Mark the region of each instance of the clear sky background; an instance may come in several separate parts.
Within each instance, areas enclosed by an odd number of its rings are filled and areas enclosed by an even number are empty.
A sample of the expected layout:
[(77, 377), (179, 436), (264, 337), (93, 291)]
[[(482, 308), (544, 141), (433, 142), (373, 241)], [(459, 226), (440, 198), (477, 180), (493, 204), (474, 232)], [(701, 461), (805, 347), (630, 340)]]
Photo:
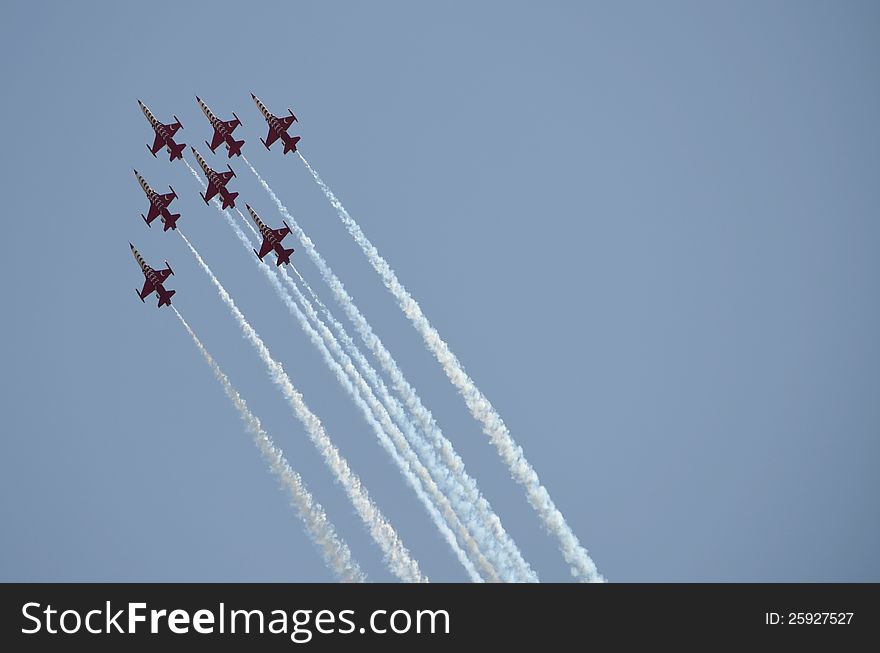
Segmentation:
[[(391, 580), (377, 549), (179, 237), (141, 222), (148, 203), (131, 172), (135, 166), (160, 193), (174, 185), (181, 227), (214, 268), (433, 581), (463, 581), (465, 574), (365, 423), (214, 208), (204, 206), (185, 167), (146, 152), (154, 135), (135, 102), (141, 97), (165, 123), (176, 113), (184, 125), (177, 140), (202, 148), (212, 132), (193, 98), (197, 93), (223, 118), (240, 115), (246, 151), (326, 256), (430, 408), (542, 580), (568, 580), (567, 566), (495, 452), (297, 158), (262, 148), (266, 125), (248, 95), (253, 90), (276, 114), (294, 108), (303, 151), (382, 252), (505, 420), (573, 529), (610, 581), (880, 581), (880, 400), (880, 257), (880, 8), (874, 2), (668, 3), (151, 2), (6, 2), (0, 23), (3, 237), (0, 345), (0, 581), (333, 581), (211, 373), (171, 312), (136, 300), (143, 278), (127, 247), (133, 241), (149, 263), (172, 263), (174, 301), (290, 458), (373, 580)], [(234, 159), (232, 189), (276, 226), (281, 218), (242, 161)], [(297, 244), (296, 265), (335, 309), (314, 267)]]

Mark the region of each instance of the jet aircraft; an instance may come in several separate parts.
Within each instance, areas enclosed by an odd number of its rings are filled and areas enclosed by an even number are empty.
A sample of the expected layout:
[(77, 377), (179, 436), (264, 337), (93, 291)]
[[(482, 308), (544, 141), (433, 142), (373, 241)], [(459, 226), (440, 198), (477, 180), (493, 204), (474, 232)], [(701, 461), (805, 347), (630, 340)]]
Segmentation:
[(296, 146), (301, 137), (297, 136), (291, 136), (286, 132), (297, 118), (289, 108), (289, 116), (278, 117), (270, 113), (263, 103), (252, 93), (252, 97), (265, 119), (269, 127), (267, 138), (261, 141), (268, 150), (274, 142), (280, 138), (284, 144), (283, 154), (285, 154), (291, 151), (295, 152), (297, 148)]
[(236, 192), (229, 192), (226, 187), (231, 178), (235, 176), (234, 172), (227, 163), (228, 172), (217, 172), (210, 168), (204, 159), (194, 147), (190, 147), (208, 180), (207, 190), (205, 194), (200, 193), (206, 204), (219, 193), (222, 201), (222, 209), (233, 208), (235, 207), (234, 199), (240, 194)]
[(227, 121), (223, 121), (216, 117), (208, 106), (196, 95), (196, 99), (203, 112), (210, 122), (214, 130), (214, 134), (211, 142), (204, 141), (211, 151), (215, 153), (217, 148), (221, 144), (225, 142), (229, 158), (235, 155), (241, 156), (241, 148), (245, 142), (244, 140), (235, 140), (233, 136), (233, 131), (242, 123), (233, 111), (234, 120)]
[(273, 230), (266, 226), (252, 208), (246, 204), (247, 209), (251, 215), (259, 230), (263, 240), (260, 251), (254, 250), (261, 262), (270, 251), (275, 250), (277, 257), (276, 266), (290, 263), (290, 255), (296, 250), (283, 248), (282, 241), (291, 231), (288, 225), (284, 221), (284, 228)]
[(150, 207), (146, 216), (141, 215), (147, 225), (151, 226), (152, 221), (157, 217), (161, 216), (164, 231), (176, 229), (176, 223), (181, 214), (171, 214), (169, 210), (169, 206), (172, 201), (177, 198), (176, 192), (169, 186), (171, 193), (165, 194), (160, 194), (153, 190), (142, 176), (134, 169), (135, 175), (150, 202)]
[(176, 158), (182, 159), (185, 143), (177, 144), (173, 138), (176, 133), (182, 126), (178, 118), (174, 115), (175, 123), (165, 124), (158, 121), (147, 106), (138, 99), (138, 104), (150, 123), (155, 133), (155, 138), (152, 146), (147, 146), (154, 157), (164, 146), (169, 153), (169, 160), (172, 161)]
[(147, 264), (134, 246), (130, 242), (130, 247), (134, 257), (140, 266), (145, 277), (144, 286), (140, 292), (135, 289), (136, 293), (143, 303), (147, 296), (155, 292), (159, 299), (158, 304), (160, 308), (164, 305), (171, 306), (171, 297), (175, 294), (175, 290), (166, 290), (163, 285), (166, 279), (171, 275), (173, 275), (173, 271), (167, 261), (165, 261), (166, 269), (156, 270)]

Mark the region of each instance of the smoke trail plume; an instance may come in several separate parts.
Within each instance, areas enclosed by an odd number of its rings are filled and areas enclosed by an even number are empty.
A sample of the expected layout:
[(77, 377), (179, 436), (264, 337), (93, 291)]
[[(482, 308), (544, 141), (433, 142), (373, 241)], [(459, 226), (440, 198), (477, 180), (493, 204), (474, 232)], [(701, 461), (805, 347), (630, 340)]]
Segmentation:
[(252, 436), (264, 459), (283, 487), (288, 491), (292, 504), (303, 521), (309, 535), (320, 551), (327, 565), (342, 582), (366, 582), (366, 576), (352, 556), (347, 544), (339, 537), (320, 504), (314, 500), (298, 473), (292, 469), (281, 451), (262, 427), (259, 419), (252, 413), (243, 399), (178, 310), (172, 306), (174, 312), (190, 336), (238, 412), (246, 429)]
[(530, 503), (537, 512), (546, 528), (558, 539), (561, 552), (571, 567), (572, 575), (588, 582), (599, 582), (603, 580), (593, 562), (553, 502), (534, 469), (526, 459), (520, 446), (516, 444), (499, 414), (468, 375), (456, 357), (423, 313), (419, 305), (399, 281), (394, 271), (368, 239), (329, 188), (300, 152), (300, 158), (337, 212), (340, 219), (354, 240), (362, 249), (368, 260), (397, 301), (401, 309), (422, 337), (428, 349), (435, 357), (452, 383), (460, 393), (474, 418), (480, 423), (514, 478), (525, 490)]
[(281, 364), (274, 359), (262, 340), (237, 307), (231, 297), (180, 229), (176, 231), (182, 238), (200, 266), (215, 286), (219, 295), (266, 366), (272, 380), (279, 388), (321, 455), (347, 493), (356, 511), (383, 552), (386, 563), (391, 571), (405, 582), (427, 582), (418, 565), (400, 539), (397, 533), (372, 500), (360, 480), (351, 470), (348, 464), (327, 435), (318, 417), (310, 410), (284, 370)]
[[(406, 408), (416, 419), (419, 427), (440, 454), (449, 472), (441, 474), (434, 479), (443, 486), (456, 509), (479, 539), (505, 580), (537, 581), (537, 576), (522, 556), (517, 546), (507, 533), (486, 499), (480, 493), (475, 482), (466, 472), (463, 462), (443, 434), (430, 412), (422, 403), (415, 389), (409, 384), (396, 362), (357, 307), (339, 279), (316, 249), (314, 244), (267, 183), (246, 157), (242, 157), (298, 236), (301, 243), (357, 331), (359, 336), (388, 375), (395, 390), (404, 402)], [(357, 358), (356, 347), (342, 327), (324, 306), (324, 314), (335, 327), (342, 340), (347, 343), (348, 350)], [(381, 381), (375, 373), (367, 371), (367, 375)], [(399, 404), (394, 400), (386, 403), (392, 407)], [(323, 306), (310, 288), (313, 297)], [(372, 370), (368, 364), (361, 369)]]
[[(452, 528), (456, 530), (472, 556), (481, 563), (490, 580), (498, 580), (497, 572), (481, 554), (476, 543), (460, 522), (446, 497), (442, 494), (425, 467), (419, 461), (402, 434), (333, 336), (312, 307), (310, 315), (320, 332), (313, 327), (300, 307), (282, 286), (278, 274), (283, 274), (287, 270), (278, 270), (255, 258), (255, 262), (321, 355), (325, 363), (362, 413), (383, 447), (395, 462), (467, 572), (473, 582), (483, 582), (482, 578), (460, 545)], [(252, 243), (227, 211), (218, 208), (249, 253)], [(292, 287), (304, 308), (307, 301), (294, 283)], [(242, 220), (249, 225), (242, 213), (238, 211)]]

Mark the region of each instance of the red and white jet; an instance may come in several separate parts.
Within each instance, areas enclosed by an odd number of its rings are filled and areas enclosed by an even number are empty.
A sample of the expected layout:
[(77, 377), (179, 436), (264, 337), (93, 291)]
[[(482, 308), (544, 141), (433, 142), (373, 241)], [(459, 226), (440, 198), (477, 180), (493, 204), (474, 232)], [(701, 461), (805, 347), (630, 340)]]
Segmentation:
[(177, 144), (173, 138), (176, 133), (182, 126), (178, 118), (174, 115), (175, 123), (167, 124), (160, 123), (154, 116), (147, 106), (138, 99), (138, 104), (147, 118), (156, 134), (153, 145), (147, 147), (155, 158), (158, 151), (165, 147), (170, 155), (169, 160), (173, 161), (175, 158), (182, 159), (182, 154), (185, 147), (185, 143)]
[(234, 208), (235, 204), (234, 201), (239, 193), (235, 192), (229, 192), (226, 187), (227, 183), (236, 175), (227, 163), (228, 172), (217, 172), (210, 168), (204, 159), (194, 147), (190, 147), (208, 180), (207, 193), (201, 194), (206, 204), (219, 193), (222, 201), (222, 209)]
[(130, 242), (130, 247), (133, 254), (140, 266), (145, 277), (144, 286), (140, 292), (134, 289), (143, 303), (146, 297), (155, 292), (159, 300), (158, 307), (165, 305), (171, 306), (171, 297), (177, 292), (173, 290), (168, 291), (163, 287), (164, 282), (173, 272), (167, 261), (165, 261), (166, 269), (159, 270), (155, 270), (146, 263), (134, 246)]
[(143, 177), (139, 174), (137, 170), (133, 170), (138, 181), (148, 198), (150, 203), (150, 207), (146, 216), (141, 215), (147, 225), (151, 226), (152, 221), (161, 215), (161, 219), (164, 225), (163, 230), (176, 229), (176, 223), (181, 214), (171, 214), (169, 210), (169, 206), (172, 201), (178, 197), (173, 188), (169, 186), (171, 193), (165, 194), (159, 194), (151, 188)]
[(270, 113), (263, 103), (252, 93), (252, 97), (268, 124), (269, 128), (268, 134), (266, 140), (260, 139), (268, 150), (274, 142), (280, 138), (284, 144), (283, 154), (285, 154), (291, 151), (295, 152), (300, 136), (289, 136), (287, 131), (297, 119), (292, 110), (288, 109), (290, 116), (278, 117)]
[(242, 123), (233, 111), (234, 120), (227, 121), (223, 121), (217, 118), (206, 104), (196, 95), (196, 99), (203, 112), (210, 122), (214, 130), (214, 134), (211, 143), (205, 142), (213, 154), (221, 143), (225, 142), (229, 159), (234, 155), (241, 156), (241, 148), (245, 142), (244, 140), (236, 141), (233, 136), (233, 131)]
[(267, 227), (252, 208), (246, 204), (247, 209), (251, 215), (259, 230), (263, 240), (260, 251), (254, 250), (255, 253), (261, 261), (270, 251), (275, 250), (277, 257), (276, 266), (290, 263), (290, 255), (296, 250), (283, 248), (282, 241), (291, 231), (288, 225), (284, 222), (284, 228), (273, 230)]

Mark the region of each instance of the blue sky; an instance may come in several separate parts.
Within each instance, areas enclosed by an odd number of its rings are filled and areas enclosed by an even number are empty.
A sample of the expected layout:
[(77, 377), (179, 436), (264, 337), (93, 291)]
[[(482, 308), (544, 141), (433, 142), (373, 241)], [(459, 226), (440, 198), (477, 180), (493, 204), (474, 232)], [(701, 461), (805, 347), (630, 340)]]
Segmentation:
[[(878, 154), (880, 12), (874, 3), (403, 3), (9, 3), (1, 23), (4, 155), (0, 167), (8, 230), (3, 240), (2, 435), (0, 451), (0, 580), (332, 581), (220, 388), (171, 312), (139, 303), (131, 291), (143, 281), (126, 244), (133, 241), (149, 263), (171, 262), (176, 303), (312, 490), (373, 580), (391, 580), (376, 548), (180, 239), (142, 224), (147, 202), (131, 171), (135, 166), (158, 191), (174, 185), (181, 226), (236, 299), (432, 580), (462, 581), (465, 574), (357, 412), (216, 211), (204, 205), (186, 168), (146, 152), (153, 135), (135, 101), (142, 98), (161, 120), (182, 119), (179, 139), (203, 150), (211, 131), (193, 98), (197, 93), (223, 118), (240, 115), (247, 154), (305, 228), (419, 391), (527, 558), (545, 581), (567, 580), (566, 565), (494, 451), (297, 158), (262, 148), (266, 126), (248, 94), (253, 91), (276, 112), (294, 108), (303, 151), (390, 263), (499, 412), (602, 573), (611, 581), (878, 581), (880, 412)], [(281, 219), (242, 161), (230, 187), (271, 223)], [(296, 265), (331, 306), (315, 269), (297, 248)]]

